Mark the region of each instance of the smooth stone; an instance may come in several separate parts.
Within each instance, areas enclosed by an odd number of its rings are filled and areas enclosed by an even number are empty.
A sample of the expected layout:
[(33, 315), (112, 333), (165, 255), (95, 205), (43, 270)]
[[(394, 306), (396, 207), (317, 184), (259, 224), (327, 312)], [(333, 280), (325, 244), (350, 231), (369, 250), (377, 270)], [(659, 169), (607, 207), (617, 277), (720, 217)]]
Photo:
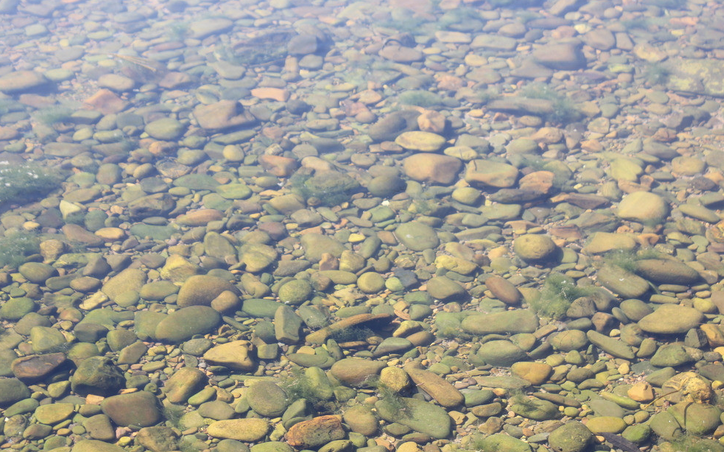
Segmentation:
[(37, 408), (34, 414), (38, 422), (45, 424), (52, 425), (62, 421), (70, 417), (75, 412), (75, 405), (71, 403), (53, 403), (55, 404), (42, 405)]
[(558, 418), (559, 414), (557, 406), (551, 402), (533, 397), (521, 396), (521, 399), (517, 400), (514, 399), (511, 406), (511, 411), (520, 416), (539, 421), (544, 421)]
[(204, 359), (211, 364), (223, 366), (233, 370), (248, 372), (254, 370), (256, 366), (250, 355), (249, 343), (246, 341), (233, 341), (217, 345), (213, 347), (204, 353)]
[(615, 250), (631, 250), (635, 248), (637, 244), (636, 240), (632, 237), (628, 235), (604, 232), (595, 232), (588, 243), (583, 249), (586, 253), (593, 254), (603, 254)]
[(532, 450), (530, 445), (523, 441), (517, 438), (515, 438), (504, 433), (498, 433), (485, 437), (480, 443), (481, 452), (498, 452), (502, 451), (511, 452), (531, 452)]
[(49, 327), (37, 326), (31, 329), (30, 334), (30, 339), (32, 343), (32, 350), (36, 353), (44, 353), (59, 349), (67, 344), (67, 341), (64, 335), (57, 329)]
[(681, 334), (685, 333), (691, 329), (699, 326), (704, 320), (704, 315), (695, 309), (684, 306), (666, 304), (668, 305), (662, 305), (652, 313), (647, 315), (638, 321), (638, 325), (643, 331), (655, 334)]
[(313, 289), (311, 285), (308, 281), (300, 279), (295, 279), (286, 283), (279, 288), (278, 295), (280, 301), (287, 304), (296, 305), (302, 304), (310, 298), (313, 292)]
[(511, 165), (489, 160), (478, 160), (476, 159), (468, 164), (465, 174), (465, 181), (474, 186), (488, 186), (500, 188), (506, 188), (514, 186), (519, 173), (518, 169)]
[(622, 432), (627, 426), (626, 422), (622, 419), (618, 417), (608, 416), (603, 416), (599, 417), (590, 418), (586, 426), (593, 434), (608, 433), (612, 433), (617, 434)]
[(701, 279), (699, 273), (694, 269), (688, 265), (677, 260), (651, 259), (644, 259), (636, 261), (636, 273), (653, 282), (660, 283), (671, 284), (692, 285)]
[(410, 156), (403, 160), (403, 172), (411, 179), (421, 182), (432, 183), (444, 185), (448, 185), (452, 183), (457, 179), (457, 175), (462, 167), (462, 161), (457, 158), (444, 155), (423, 153)]
[(654, 355), (652, 356), (650, 361), (651, 365), (658, 367), (675, 367), (695, 361), (695, 358), (690, 354), (687, 351), (681, 344), (671, 343), (673, 344), (666, 344), (659, 347)]
[(34, 71), (14, 71), (3, 75), (0, 79), (0, 91), (6, 94), (18, 93), (28, 91), (46, 84), (48, 81), (41, 73)]
[(532, 333), (538, 328), (539, 320), (535, 313), (530, 310), (525, 310), (519, 309), (517, 310), (507, 311), (490, 314), (475, 314), (465, 317), (461, 324), (462, 329), (467, 333), (480, 335), (493, 334), (507, 334)]
[(512, 306), (516, 306), (520, 304), (522, 300), (522, 295), (518, 289), (508, 280), (497, 275), (493, 275), (485, 279), (485, 286), (491, 291), (495, 297), (507, 305)]
[(597, 332), (589, 330), (586, 334), (590, 342), (598, 347), (605, 352), (610, 354), (618, 358), (633, 360), (635, 356), (631, 348), (623, 342)]
[(246, 396), (247, 401), (252, 410), (263, 416), (274, 418), (283, 414), (287, 407), (287, 395), (281, 388), (274, 383), (269, 381), (260, 381), (253, 384), (249, 389)]
[(589, 430), (587, 426), (577, 421), (569, 421), (549, 434), (548, 440), (548, 444), (551, 448), (560, 452), (582, 452), (587, 449), (593, 440), (593, 433)]
[(450, 383), (438, 375), (428, 370), (417, 368), (410, 365), (404, 367), (405, 371), (418, 387), (422, 389), (427, 393), (441, 405), (448, 408), (452, 408), (462, 404), (465, 399), (462, 393)]
[(57, 269), (47, 264), (36, 262), (29, 262), (21, 265), (18, 269), (21, 275), (31, 282), (38, 284), (44, 284), (47, 279), (57, 274)]
[(109, 298), (114, 301), (119, 297), (125, 293), (131, 291), (139, 292), (148, 279), (146, 273), (139, 269), (130, 268), (122, 271), (104, 284), (101, 290)]
[(532, 234), (525, 234), (516, 238), (513, 245), (513, 249), (516, 255), (525, 261), (538, 262), (549, 260), (554, 257), (558, 249), (552, 239), (548, 235)]
[[(47, 375), (51, 374), (68, 360), (63, 352), (57, 353), (50, 353), (38, 355), (30, 355), (14, 359), (11, 364), (12, 373), (18, 379), (31, 382), (41, 379)], [(17, 356), (13, 353), (13, 357)]]
[(30, 397), (30, 391), (26, 385), (18, 379), (12, 378), (0, 378), (0, 407), (6, 407), (26, 398)]
[(519, 361), (521, 362), (516, 362), (511, 365), (511, 372), (515, 375), (528, 381), (534, 385), (540, 385), (546, 382), (552, 371), (553, 370), (551, 366), (545, 363), (531, 362)]
[(445, 276), (437, 276), (427, 281), (427, 291), (432, 297), (443, 302), (458, 301), (464, 301), (468, 294), (464, 287), (458, 283)]
[(397, 422), (410, 428), (418, 432), (440, 439), (446, 438), (450, 435), (452, 427), (452, 420), (446, 411), (441, 407), (418, 399), (401, 397), (397, 400), (406, 408), (406, 413), (400, 413), (397, 404), (392, 404), (384, 399), (374, 403), (380, 417), (390, 422)]
[(223, 420), (211, 423), (207, 429), (208, 435), (219, 438), (232, 439), (239, 441), (250, 442), (255, 442), (260, 440), (265, 437), (269, 429), (269, 423), (266, 419), (247, 418), (245, 419), (237, 419)]
[(176, 371), (165, 383), (163, 391), (166, 395), (167, 400), (172, 403), (185, 403), (188, 399), (205, 385), (208, 379), (205, 373), (196, 368), (185, 367)]
[(669, 209), (665, 200), (658, 195), (654, 193), (642, 191), (638, 191), (625, 196), (619, 204), (617, 214), (620, 218), (630, 220), (641, 222), (647, 224), (654, 224), (660, 222), (668, 215)]
[(435, 152), (442, 148), (446, 142), (445, 138), (435, 133), (420, 131), (409, 131), (401, 134), (395, 139), (395, 143), (404, 148), (409, 150), (425, 152)]
[(624, 298), (633, 299), (639, 298), (649, 291), (650, 287), (648, 282), (644, 279), (620, 267), (613, 265), (605, 264), (598, 272), (597, 277), (598, 281), (606, 288), (610, 290), (614, 293)]
[(376, 376), (386, 366), (385, 362), (353, 358), (347, 358), (338, 361), (333, 364), (330, 370), (333, 376), (343, 383), (354, 387), (358, 387), (363, 385), (372, 377)]
[(204, 334), (214, 329), (221, 322), (221, 317), (219, 313), (210, 307), (204, 306), (190, 306), (175, 311), (159, 322), (155, 332), (156, 338), (161, 341), (165, 340), (174, 343), (180, 343), (192, 338), (195, 334)]
[(550, 344), (552, 345), (554, 349), (566, 352), (575, 350), (579, 350), (588, 344), (588, 339), (585, 332), (578, 330), (568, 330), (566, 331), (562, 331), (558, 333), (554, 333), (549, 339)]
[(488, 364), (493, 366), (508, 367), (514, 363), (519, 361), (528, 360), (528, 355), (522, 349), (512, 342), (505, 340), (492, 340), (481, 345), (476, 355), (484, 360)]
[(300, 241), (305, 253), (305, 258), (315, 263), (320, 261), (324, 253), (328, 253), (335, 257), (339, 258), (346, 249), (341, 243), (330, 237), (315, 233), (303, 234)]
[(401, 224), (395, 231), (395, 235), (400, 242), (412, 251), (423, 251), (427, 249), (435, 249), (440, 243), (437, 235), (434, 229), (427, 225), (416, 221), (410, 222)]

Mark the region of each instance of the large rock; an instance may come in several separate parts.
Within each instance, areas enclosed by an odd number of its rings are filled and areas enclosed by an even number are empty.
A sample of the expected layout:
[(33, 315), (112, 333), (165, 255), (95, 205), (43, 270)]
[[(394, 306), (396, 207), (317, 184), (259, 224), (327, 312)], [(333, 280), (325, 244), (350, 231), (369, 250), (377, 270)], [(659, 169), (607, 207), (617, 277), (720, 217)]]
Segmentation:
[(101, 291), (107, 295), (111, 300), (115, 300), (122, 295), (130, 291), (140, 292), (141, 289), (147, 280), (147, 275), (141, 269), (130, 268), (124, 270), (104, 284)]
[(400, 242), (408, 248), (414, 251), (423, 251), (426, 249), (435, 249), (439, 244), (439, 240), (434, 229), (423, 223), (413, 221), (401, 224), (395, 231), (395, 235)]
[(517, 256), (525, 261), (536, 262), (541, 262), (553, 259), (556, 256), (558, 249), (552, 239), (548, 235), (534, 234), (525, 234), (518, 237), (514, 240), (513, 249)]
[(210, 364), (223, 366), (236, 371), (248, 372), (254, 370), (256, 366), (251, 357), (249, 347), (250, 345), (248, 341), (233, 341), (221, 344), (215, 346), (204, 353), (204, 359)]
[(415, 367), (411, 365), (406, 365), (404, 370), (419, 388), (422, 389), (441, 405), (448, 408), (452, 408), (462, 404), (465, 398), (461, 392), (450, 383), (435, 373), (428, 370)]
[(577, 421), (569, 421), (549, 434), (548, 445), (554, 450), (561, 452), (582, 452), (587, 449), (593, 438), (592, 432), (583, 424)]
[(668, 205), (661, 196), (654, 193), (641, 191), (628, 194), (619, 204), (617, 215), (623, 219), (641, 222), (647, 224), (655, 224), (660, 222), (668, 215), (669, 209)]
[(505, 188), (512, 187), (515, 183), (519, 173), (518, 169), (511, 165), (490, 160), (484, 160), (474, 160), (469, 163), (466, 169), (465, 176), (465, 181), (474, 186), (488, 186), (500, 188)]
[(597, 278), (601, 285), (618, 295), (627, 299), (638, 299), (650, 289), (649, 283), (644, 279), (618, 266), (606, 264), (598, 271)]
[(228, 281), (218, 277), (206, 275), (195, 275), (187, 279), (182, 286), (178, 294), (177, 305), (181, 308), (196, 305), (209, 306), (213, 300), (225, 291), (230, 291), (234, 293), (238, 293), (236, 287)]
[(417, 181), (429, 183), (434, 183), (446, 185), (450, 184), (457, 180), (457, 174), (462, 167), (462, 160), (445, 155), (435, 154), (415, 154), (403, 160), (403, 169), (406, 175), (410, 178)]
[(192, 338), (195, 334), (204, 334), (209, 332), (215, 328), (221, 320), (220, 314), (212, 308), (205, 306), (190, 306), (179, 310), (172, 313), (162, 320), (156, 328), (155, 335), (159, 341), (166, 341), (174, 343), (180, 343)]
[(532, 54), (535, 61), (540, 64), (549, 68), (557, 70), (576, 70), (586, 67), (586, 59), (580, 49), (580, 42), (573, 42), (569, 43), (553, 43), (544, 45), (534, 50)]
[[(390, 422), (396, 422), (406, 426), (418, 432), (440, 439), (446, 438), (450, 435), (452, 427), (452, 421), (446, 410), (439, 406), (418, 399), (401, 397), (396, 401), (399, 403), (393, 403), (388, 400), (383, 399), (377, 402), (375, 406), (380, 417)], [(401, 405), (404, 411), (400, 411)]]
[(269, 429), (269, 423), (266, 419), (250, 418), (238, 419), (223, 420), (211, 423), (207, 429), (207, 434), (213, 437), (225, 439), (232, 439), (237, 441), (250, 442), (255, 442), (265, 437)]
[(291, 445), (303, 449), (313, 449), (333, 441), (344, 439), (346, 434), (341, 421), (340, 416), (331, 415), (320, 416), (294, 424), (289, 430), (286, 435), (287, 442)]
[(117, 424), (121, 426), (132, 426), (130, 425), (145, 427), (157, 424), (162, 418), (161, 412), (158, 405), (158, 399), (151, 393), (144, 391), (118, 395), (106, 398), (101, 404), (102, 411), (113, 420)]
[(0, 91), (7, 94), (26, 92), (45, 85), (49, 81), (41, 73), (33, 71), (15, 71), (6, 74), (0, 77)]
[(80, 364), (71, 378), (71, 386), (73, 391), (81, 396), (85, 396), (91, 394), (102, 396), (108, 396), (112, 395), (125, 386), (125, 379), (122, 372), (118, 369), (110, 359), (99, 356), (95, 356), (84, 359)]
[(285, 392), (273, 382), (269, 381), (260, 381), (253, 384), (249, 389), (246, 396), (247, 402), (253, 411), (263, 416), (272, 418), (281, 416), (287, 408), (287, 396)]
[(256, 119), (248, 112), (244, 110), (238, 102), (230, 100), (223, 100), (221, 101), (207, 105), (200, 104), (194, 110), (194, 116), (198, 122), (200, 127), (215, 131), (236, 127), (242, 127), (249, 126), (255, 123)]
[(364, 359), (351, 358), (348, 358), (335, 362), (332, 366), (330, 370), (333, 376), (346, 385), (355, 386), (362, 386), (371, 378), (377, 376), (382, 369), (386, 367), (386, 363), (380, 361), (376, 361)]
[(17, 379), (13, 378), (0, 378), (0, 407), (6, 407), (26, 398), (30, 397), (30, 390), (24, 383)]
[(437, 134), (431, 132), (417, 131), (412, 131), (408, 132), (404, 132), (395, 139), (395, 143), (408, 150), (427, 152), (433, 152), (437, 151), (443, 147), (446, 141), (445, 138)]
[(635, 262), (635, 270), (638, 274), (651, 281), (657, 283), (670, 284), (691, 285), (696, 283), (700, 278), (699, 273), (691, 267), (677, 260), (663, 259), (643, 259)]
[(704, 320), (704, 315), (696, 309), (684, 306), (667, 304), (661, 306), (652, 313), (645, 316), (637, 323), (643, 331), (654, 334), (682, 334), (688, 332), (690, 329), (698, 327)]

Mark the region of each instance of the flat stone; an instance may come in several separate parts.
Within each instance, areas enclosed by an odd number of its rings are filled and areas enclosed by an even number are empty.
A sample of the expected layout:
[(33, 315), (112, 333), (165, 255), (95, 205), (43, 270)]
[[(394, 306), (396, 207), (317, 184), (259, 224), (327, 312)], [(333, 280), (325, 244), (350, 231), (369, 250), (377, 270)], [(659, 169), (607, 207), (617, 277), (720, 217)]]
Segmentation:
[(598, 347), (605, 352), (610, 354), (618, 358), (633, 360), (635, 356), (631, 348), (623, 342), (621, 341), (594, 331), (589, 330), (586, 334), (590, 342)]
[(333, 376), (345, 384), (356, 387), (362, 386), (372, 377), (378, 375), (381, 370), (386, 367), (386, 363), (379, 361), (366, 360), (353, 358), (348, 358), (335, 362), (332, 366), (330, 370)]
[(145, 427), (153, 425), (159, 422), (162, 418), (157, 398), (151, 393), (144, 391), (118, 395), (106, 398), (101, 404), (102, 411), (114, 421), (117, 425), (124, 426), (134, 425)]
[(448, 408), (452, 408), (462, 404), (464, 401), (464, 397), (462, 393), (450, 383), (438, 375), (428, 370), (405, 365), (404, 370), (420, 389), (424, 390), (428, 394), (441, 405)]
[(539, 320), (535, 313), (529, 310), (518, 309), (518, 310), (507, 311), (490, 314), (475, 314), (465, 317), (461, 324), (462, 329), (467, 333), (480, 335), (493, 334), (507, 334), (532, 333), (538, 328)]
[(340, 440), (346, 437), (346, 433), (342, 425), (340, 416), (335, 415), (320, 416), (294, 424), (288, 431), (286, 435), (287, 442), (292, 446), (302, 449), (310, 449), (325, 445), (332, 441)]
[(211, 423), (207, 429), (207, 434), (213, 437), (227, 439), (231, 439), (246, 442), (255, 442), (264, 438), (269, 430), (269, 423), (266, 419), (250, 418), (244, 419), (235, 419), (223, 420)]
[(206, 361), (213, 365), (218, 365), (226, 367), (230, 369), (246, 372), (254, 370), (256, 366), (250, 355), (249, 341), (233, 341), (217, 345), (205, 352), (203, 356)]
[(16, 71), (5, 74), (0, 78), (0, 91), (6, 94), (20, 93), (30, 91), (48, 83), (48, 81), (41, 73), (33, 71)]
[(421, 131), (411, 131), (400, 134), (395, 140), (396, 143), (405, 149), (423, 152), (435, 152), (441, 149), (444, 145), (446, 141), (444, 137), (434, 133)]
[(639, 326), (643, 331), (655, 334), (681, 334), (685, 333), (691, 329), (699, 326), (704, 321), (704, 315), (696, 309), (684, 306), (667, 304), (661, 306), (652, 313), (647, 315), (637, 322)]
[(450, 184), (457, 179), (457, 174), (462, 167), (462, 161), (457, 158), (445, 155), (433, 154), (415, 154), (403, 160), (403, 170), (407, 176), (416, 181), (446, 185)]

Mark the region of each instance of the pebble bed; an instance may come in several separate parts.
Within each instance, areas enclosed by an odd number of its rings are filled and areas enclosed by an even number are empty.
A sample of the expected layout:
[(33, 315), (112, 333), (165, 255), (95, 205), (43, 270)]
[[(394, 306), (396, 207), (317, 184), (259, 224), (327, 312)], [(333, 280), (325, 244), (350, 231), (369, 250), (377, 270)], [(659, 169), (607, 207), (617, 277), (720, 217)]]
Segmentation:
[(347, 2), (337, 0), (201, 1), (0, 0), (0, 450), (74, 452), (461, 452), (724, 451), (724, 114), (724, 4), (704, 0), (378, 0)]

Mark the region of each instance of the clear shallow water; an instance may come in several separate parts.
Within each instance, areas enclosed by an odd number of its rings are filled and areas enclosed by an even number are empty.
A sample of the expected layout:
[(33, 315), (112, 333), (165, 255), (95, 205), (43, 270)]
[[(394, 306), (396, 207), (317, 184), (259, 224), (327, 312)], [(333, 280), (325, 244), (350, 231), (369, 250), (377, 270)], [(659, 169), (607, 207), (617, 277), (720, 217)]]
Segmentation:
[[(574, 433), (545, 436), (563, 421), (583, 420), (594, 433), (609, 431), (664, 451), (693, 445), (676, 441), (662, 403), (695, 402), (698, 428), (681, 418), (682, 429), (709, 438), (720, 436), (715, 391), (720, 374), (721, 190), (721, 9), (713, 2), (395, 2), (49, 3), (1, 2), (0, 118), (2, 237), (2, 376), (5, 440), (31, 451), (46, 442), (50, 424), (58, 434), (51, 446), (100, 451), (98, 440), (154, 450), (245, 450), (238, 441), (286, 450), (312, 448), (348, 438), (357, 449), (379, 437), (401, 446), (406, 441), (452, 450), (527, 447), (496, 433), (501, 430), (541, 450), (555, 449)], [(312, 423), (331, 422), (329, 438), (314, 445), (292, 414)], [(318, 416), (349, 411), (345, 428)], [(677, 367), (673, 374), (649, 378), (650, 387), (639, 380), (664, 367)], [(356, 389), (367, 376), (381, 380), (366, 392)], [(166, 426), (159, 431), (124, 428), (136, 424)], [(412, 360), (431, 373), (401, 369)], [(262, 377), (275, 383), (262, 390), (251, 385)], [(83, 379), (106, 374), (107, 385)], [(252, 411), (268, 421), (246, 422)], [(461, 407), (462, 389), (474, 401)], [(161, 447), (158, 436), (176, 439)]]

